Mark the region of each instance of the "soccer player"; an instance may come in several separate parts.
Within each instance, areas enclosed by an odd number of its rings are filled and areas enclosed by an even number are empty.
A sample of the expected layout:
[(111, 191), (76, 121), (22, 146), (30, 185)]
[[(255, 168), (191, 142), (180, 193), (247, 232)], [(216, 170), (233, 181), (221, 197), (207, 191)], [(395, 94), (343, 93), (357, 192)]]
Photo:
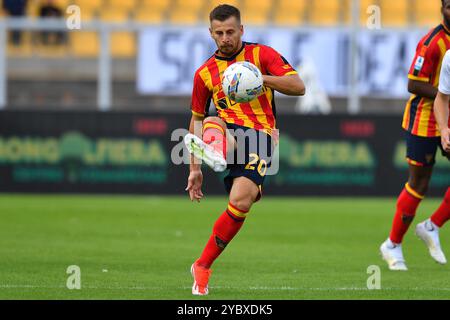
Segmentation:
[(442, 65), (440, 76), (438, 93), (434, 103), (434, 110), (435, 116), (441, 135), (441, 144), (444, 151), (448, 153), (450, 152), (450, 128), (449, 130), (450, 122), (449, 114), (450, 96), (450, 51), (447, 51), (445, 55), (443, 60)]
[[(406, 132), (407, 158), (409, 165), (409, 178), (397, 201), (397, 206), (389, 238), (381, 245), (380, 250), (383, 258), (387, 263), (390, 270), (407, 270), (401, 246), (403, 238), (416, 214), (417, 207), (424, 198), (428, 188), (438, 147), (441, 147), (442, 155), (450, 159), (450, 154), (446, 145), (448, 137), (448, 128), (445, 124), (448, 119), (448, 98), (445, 112), (443, 107), (445, 98), (437, 92), (440, 85), (440, 74), (444, 56), (450, 48), (450, 0), (442, 0), (441, 12), (443, 16), (443, 22), (422, 38), (417, 47), (416, 54), (408, 75), (408, 91), (412, 94), (405, 108), (402, 126)], [(450, 192), (448, 188), (443, 202), (431, 217), (416, 226), (416, 235), (424, 241), (432, 258), (440, 264), (446, 264), (446, 259), (440, 245), (438, 231), (450, 217)], [(433, 104), (436, 98), (437, 105), (434, 113)], [(442, 75), (447, 82), (446, 74)], [(447, 120), (444, 119), (447, 114)]]
[[(214, 55), (207, 60), (195, 73), (191, 106), (192, 114), (188, 137), (185, 141), (192, 154), (187, 188), (191, 201), (200, 201), (203, 196), (201, 189), (203, 177), (200, 165), (194, 159), (199, 158), (212, 167), (216, 172), (225, 170), (227, 153), (239, 151), (244, 147), (245, 161), (228, 163), (229, 174), (224, 179), (225, 187), (229, 194), (229, 203), (214, 225), (211, 235), (200, 257), (190, 266), (194, 280), (192, 291), (193, 295), (207, 295), (209, 278), (211, 274), (211, 266), (242, 226), (252, 205), (260, 199), (266, 170), (270, 160), (272, 144), (272, 137), (276, 131), (276, 115), (274, 101), (274, 91), (296, 96), (303, 95), (305, 91), (304, 84), (292, 66), (275, 50), (265, 45), (243, 42), (242, 38), (244, 31), (241, 21), (240, 12), (237, 8), (223, 4), (213, 9), (210, 14), (210, 33), (218, 48)], [(228, 98), (222, 90), (221, 77), (226, 68), (237, 61), (249, 61), (260, 69), (263, 75), (264, 90), (256, 99), (247, 103), (235, 103)], [(246, 134), (254, 130), (257, 140), (250, 143), (248, 139), (239, 144), (237, 139), (230, 131), (240, 131)], [(217, 111), (218, 117), (209, 116), (208, 110), (211, 99)], [(260, 143), (262, 138), (267, 139), (268, 150), (260, 150)], [(195, 132), (195, 123), (202, 123), (202, 133)]]

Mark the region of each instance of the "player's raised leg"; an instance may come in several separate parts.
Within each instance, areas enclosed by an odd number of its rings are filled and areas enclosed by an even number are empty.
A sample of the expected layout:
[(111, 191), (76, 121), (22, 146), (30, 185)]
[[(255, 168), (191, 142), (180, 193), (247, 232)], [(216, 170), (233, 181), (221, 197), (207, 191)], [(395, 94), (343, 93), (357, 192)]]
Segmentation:
[(193, 134), (186, 134), (184, 141), (189, 152), (199, 159), (203, 161), (216, 172), (221, 172), (225, 170), (227, 166), (226, 158), (227, 150), (227, 129), (224, 121), (217, 117), (208, 117), (203, 121), (202, 132), (202, 139)]
[(419, 166), (411, 164), (409, 166), (409, 179), (397, 200), (396, 212), (395, 213), (389, 238), (381, 245), (380, 250), (382, 257), (387, 263), (390, 270), (403, 271), (407, 270), (401, 244), (402, 244), (403, 238), (415, 216), (417, 209), (427, 190), (432, 171), (432, 166)]
[(447, 190), (443, 200), (440, 206), (432, 216), (428, 219), (420, 223), (416, 227), (416, 234), (426, 245), (432, 258), (437, 262), (441, 264), (446, 264), (447, 260), (441, 248), (439, 237), (439, 230), (450, 218), (450, 188), (447, 188)]
[(259, 193), (259, 189), (254, 182), (244, 177), (239, 177), (234, 179), (232, 188), (230, 194), (228, 206), (215, 223), (213, 227), (213, 231), (199, 259), (191, 266), (191, 272), (194, 278), (194, 283), (192, 289), (192, 294), (197, 295), (207, 295), (209, 278), (211, 274), (211, 266), (238, 232), (242, 226), (251, 207), (258, 197)]

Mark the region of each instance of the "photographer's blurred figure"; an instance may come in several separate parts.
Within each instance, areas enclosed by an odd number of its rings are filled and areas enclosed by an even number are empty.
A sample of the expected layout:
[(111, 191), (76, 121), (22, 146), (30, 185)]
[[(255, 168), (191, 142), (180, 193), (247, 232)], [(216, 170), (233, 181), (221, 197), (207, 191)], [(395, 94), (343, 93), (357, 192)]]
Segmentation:
[[(56, 5), (54, 0), (41, 0), (41, 5), (39, 10), (39, 14), (40, 18), (54, 18), (58, 19), (63, 17), (63, 10)], [(41, 38), (42, 44), (47, 45), (54, 45), (63, 44), (65, 41), (65, 34), (60, 31), (42, 31)]]
[[(16, 18), (24, 17), (26, 14), (26, 9), (28, 0), (3, 0), (3, 8), (7, 15), (11, 17)], [(21, 44), (22, 36), (22, 32), (19, 30), (12, 30), (11, 32), (11, 36), (10, 40), (13, 45), (17, 46)]]

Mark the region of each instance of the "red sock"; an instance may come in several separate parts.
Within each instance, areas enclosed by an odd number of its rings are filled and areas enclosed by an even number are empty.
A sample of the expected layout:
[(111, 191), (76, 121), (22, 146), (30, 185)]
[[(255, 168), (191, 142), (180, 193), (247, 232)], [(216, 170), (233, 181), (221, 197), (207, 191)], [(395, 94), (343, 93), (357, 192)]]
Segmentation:
[(212, 146), (215, 150), (219, 152), (226, 158), (226, 138), (224, 129), (220, 125), (212, 121), (208, 121), (203, 123), (203, 141), (208, 144)]
[(431, 217), (431, 221), (436, 225), (441, 228), (445, 223), (447, 221), (450, 219), (450, 188), (447, 188), (446, 195), (445, 193), (444, 199), (440, 206), (437, 210)]
[(197, 261), (197, 263), (206, 268), (210, 268), (212, 264), (222, 252), (226, 246), (233, 238), (237, 234), (244, 222), (247, 212), (236, 208), (229, 203), (227, 210), (225, 210), (215, 223), (212, 234), (201, 256)]
[(398, 198), (396, 212), (394, 218), (392, 227), (390, 235), (390, 239), (393, 243), (400, 244), (411, 223), (414, 218), (418, 206), (420, 202), (424, 197), (413, 190), (408, 183), (405, 186), (405, 187)]

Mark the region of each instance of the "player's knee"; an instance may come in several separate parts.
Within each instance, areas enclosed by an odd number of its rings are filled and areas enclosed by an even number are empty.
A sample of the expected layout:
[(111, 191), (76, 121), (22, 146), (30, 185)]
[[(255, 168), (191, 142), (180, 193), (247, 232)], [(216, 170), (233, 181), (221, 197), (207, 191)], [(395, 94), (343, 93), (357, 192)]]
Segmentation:
[(230, 203), (232, 203), (234, 207), (235, 207), (241, 211), (243, 211), (248, 212), (253, 204), (254, 203), (254, 199), (251, 198), (253, 197), (247, 196), (245, 197), (234, 198), (230, 197)]
[(225, 122), (221, 119), (219, 117), (211, 116), (210, 117), (206, 117), (203, 121), (204, 124), (208, 122), (210, 122), (215, 123), (219, 125), (223, 128), (225, 129), (226, 127)]
[(424, 195), (427, 193), (429, 184), (429, 177), (410, 177), (409, 181), (408, 182), (409, 186), (416, 192), (422, 195)]
[(260, 193), (260, 188), (253, 182), (249, 178), (243, 177), (239, 177), (234, 180), (232, 189), (230, 193), (230, 203), (234, 206), (240, 210), (245, 211), (249, 211), (253, 204), (257, 200)]
[(415, 183), (409, 183), (410, 187), (419, 194), (421, 195), (425, 195), (427, 193), (428, 189), (428, 182), (417, 182)]
[(431, 179), (432, 167), (411, 167), (408, 182), (409, 186), (416, 192), (422, 195), (424, 195), (427, 193), (430, 180)]

